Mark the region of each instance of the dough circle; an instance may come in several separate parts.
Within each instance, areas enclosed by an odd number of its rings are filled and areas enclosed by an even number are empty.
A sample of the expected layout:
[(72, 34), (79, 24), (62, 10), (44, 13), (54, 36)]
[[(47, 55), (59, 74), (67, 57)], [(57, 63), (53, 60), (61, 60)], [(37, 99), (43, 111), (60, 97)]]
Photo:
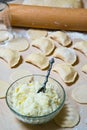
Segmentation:
[(30, 73), (29, 70), (25, 69), (19, 69), (15, 70), (12, 74), (11, 72), (10, 78), (10, 82), (13, 82), (22, 77), (26, 76), (27, 75), (31, 75), (31, 71)]
[(3, 31), (5, 30), (1, 31), (0, 32), (0, 42), (3, 42), (8, 40), (10, 36), (10, 33), (7, 31)]
[(69, 128), (73, 127), (78, 124), (78, 123), (80, 119), (79, 113), (77, 112), (73, 106), (69, 104), (65, 104), (65, 105), (58, 115), (54, 118), (55, 123), (61, 127), (65, 128)]
[(28, 49), (29, 48), (29, 44), (27, 40), (24, 38), (15, 38), (11, 40), (10, 40), (8, 44), (7, 43), (7, 47), (13, 50), (20, 51), (24, 51)]
[(83, 85), (85, 86), (80, 86), (73, 89), (72, 91), (72, 95), (73, 99), (79, 103), (87, 103), (87, 85)]

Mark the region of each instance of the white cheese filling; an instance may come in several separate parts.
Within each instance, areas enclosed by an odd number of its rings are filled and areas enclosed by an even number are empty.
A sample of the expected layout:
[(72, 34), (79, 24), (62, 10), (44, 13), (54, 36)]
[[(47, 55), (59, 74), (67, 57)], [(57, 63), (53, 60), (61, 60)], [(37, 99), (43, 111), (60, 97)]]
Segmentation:
[(37, 93), (37, 91), (43, 86), (37, 81), (35, 81), (31, 83), (26, 83), (18, 85), (15, 89), (15, 91), (13, 91), (12, 95), (13, 107), (15, 110), (16, 111), (21, 114), (23, 115), (30, 116), (41, 116), (46, 115), (50, 113), (55, 110), (56, 110), (56, 109), (60, 103), (60, 98), (59, 98), (57, 93), (56, 92), (56, 91), (51, 84), (48, 83), (46, 86), (46, 91), (44, 94), (43, 92)]

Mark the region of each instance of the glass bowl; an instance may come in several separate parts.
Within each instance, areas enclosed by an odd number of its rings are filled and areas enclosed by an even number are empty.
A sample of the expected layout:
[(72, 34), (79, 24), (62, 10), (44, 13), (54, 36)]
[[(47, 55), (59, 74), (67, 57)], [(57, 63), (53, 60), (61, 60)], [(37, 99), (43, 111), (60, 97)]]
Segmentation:
[(56, 92), (58, 95), (59, 100), (60, 98), (60, 102), (57, 108), (50, 113), (40, 116), (28, 116), (21, 114), (17, 111), (15, 109), (13, 106), (12, 94), (14, 93), (16, 87), (20, 84), (31, 82), (32, 77), (33, 79), (33, 81), (37, 81), (41, 83), (42, 85), (45, 79), (45, 76), (43, 75), (27, 75), (29, 76), (25, 76), (17, 80), (11, 84), (6, 93), (6, 101), (7, 105), (11, 111), (12, 111), (17, 118), (23, 122), (30, 124), (40, 124), (45, 123), (51, 120), (59, 113), (63, 106), (65, 101), (65, 91), (61, 84), (57, 81), (54, 79), (50, 77), (48, 79), (47, 85), (48, 84), (50, 83), (53, 87), (53, 88)]

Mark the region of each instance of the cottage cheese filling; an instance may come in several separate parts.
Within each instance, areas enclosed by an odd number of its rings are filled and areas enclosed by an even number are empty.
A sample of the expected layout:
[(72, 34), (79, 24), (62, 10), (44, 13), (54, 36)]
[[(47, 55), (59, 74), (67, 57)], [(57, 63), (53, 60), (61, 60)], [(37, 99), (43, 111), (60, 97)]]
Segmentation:
[(30, 116), (41, 116), (46, 115), (50, 113), (55, 110), (56, 110), (56, 109), (60, 103), (60, 97), (59, 99), (58, 95), (53, 87), (54, 86), (49, 83), (48, 83), (46, 87), (46, 91), (44, 94), (43, 92), (37, 93), (38, 90), (40, 90), (38, 89), (42, 87), (41, 83), (37, 81), (33, 81), (35, 82), (21, 84), (16, 87), (12, 94), (13, 107), (15, 110), (16, 111), (21, 114), (23, 115)]

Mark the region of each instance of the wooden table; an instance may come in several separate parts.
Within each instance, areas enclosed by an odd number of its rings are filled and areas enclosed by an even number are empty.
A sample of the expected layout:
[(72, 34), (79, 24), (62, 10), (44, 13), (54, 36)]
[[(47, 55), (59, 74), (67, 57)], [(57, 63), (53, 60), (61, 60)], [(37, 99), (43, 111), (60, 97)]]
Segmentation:
[[(83, 105), (76, 102), (72, 99), (71, 95), (72, 89), (82, 84), (86, 84), (87, 86), (87, 75), (82, 72), (81, 70), (82, 64), (83, 66), (86, 62), (87, 64), (87, 57), (85, 56), (81, 53), (77, 51), (76, 52), (79, 57), (79, 62), (74, 66), (77, 71), (79, 76), (75, 83), (69, 86), (66, 85), (62, 80), (58, 74), (52, 71), (51, 73), (51, 77), (55, 78), (57, 80), (62, 84), (65, 89), (67, 96), (66, 102), (70, 102), (72, 104), (76, 107), (77, 111), (79, 111), (80, 115), (80, 123), (76, 126), (73, 128), (60, 128), (55, 124), (53, 120), (45, 124), (41, 125), (30, 125), (22, 123), (22, 122), (15, 118), (15, 117), (11, 111), (9, 109), (6, 104), (5, 99), (0, 99), (0, 130), (65, 130), (63, 129), (70, 130), (87, 130), (87, 105)], [(11, 82), (10, 81), (9, 77), (11, 73), (20, 68), (22, 69), (26, 69), (30, 71), (31, 73), (46, 74), (46, 71), (42, 71), (36, 67), (27, 63), (26, 64), (23, 59), (23, 61), (17, 68), (10, 69), (7, 64), (7, 63), (0, 59), (0, 80), (3, 80), (7, 82)], [(30, 46), (30, 47), (27, 51), (21, 52), (20, 53), (24, 59), (28, 53), (35, 51), (38, 51), (38, 49), (34, 48)], [(22, 29), (18, 29), (19, 32), (26, 33), (26, 30)], [(76, 35), (75, 33), (75, 37), (80, 38), (81, 38), (82, 35), (80, 34)], [(74, 38), (72, 33), (70, 34), (69, 32), (69, 34), (73, 41)], [(55, 58), (55, 62), (61, 62), (60, 60), (56, 59)], [(87, 34), (85, 37), (86, 41), (87, 39)], [(85, 1), (87, 0), (83, 0)]]

